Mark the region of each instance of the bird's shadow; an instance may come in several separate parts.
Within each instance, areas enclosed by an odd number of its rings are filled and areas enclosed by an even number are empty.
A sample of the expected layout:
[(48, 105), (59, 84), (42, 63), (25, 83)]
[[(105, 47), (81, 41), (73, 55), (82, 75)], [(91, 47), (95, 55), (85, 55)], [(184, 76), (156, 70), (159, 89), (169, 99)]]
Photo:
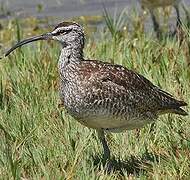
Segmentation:
[(146, 173), (146, 170), (149, 169), (149, 172), (152, 168), (152, 164), (156, 162), (159, 162), (159, 156), (155, 154), (147, 152), (146, 152), (140, 156), (131, 156), (128, 158), (124, 160), (117, 159), (114, 157), (112, 157), (109, 161), (105, 161), (100, 155), (93, 156), (94, 164), (95, 167), (100, 170), (102, 165), (103, 165), (104, 169), (107, 173), (115, 172), (119, 172), (120, 175), (123, 176), (125, 171), (128, 175), (129, 174), (138, 176), (140, 173)]

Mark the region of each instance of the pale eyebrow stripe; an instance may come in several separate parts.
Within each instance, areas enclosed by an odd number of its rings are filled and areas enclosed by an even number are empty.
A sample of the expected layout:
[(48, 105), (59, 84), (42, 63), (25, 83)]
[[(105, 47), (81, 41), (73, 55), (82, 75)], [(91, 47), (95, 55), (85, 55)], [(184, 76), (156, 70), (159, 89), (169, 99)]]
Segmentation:
[(72, 31), (72, 29), (67, 29), (59, 28), (55, 30), (51, 33), (54, 35), (59, 35), (65, 32), (66, 34)]

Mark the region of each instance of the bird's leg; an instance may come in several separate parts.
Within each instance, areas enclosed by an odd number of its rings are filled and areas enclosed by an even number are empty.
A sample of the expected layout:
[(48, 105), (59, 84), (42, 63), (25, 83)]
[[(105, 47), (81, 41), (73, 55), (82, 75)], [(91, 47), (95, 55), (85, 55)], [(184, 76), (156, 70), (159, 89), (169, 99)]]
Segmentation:
[(104, 160), (107, 160), (108, 159), (109, 161), (110, 157), (110, 150), (108, 146), (107, 141), (106, 142), (104, 131), (102, 129), (98, 129), (97, 131), (98, 135), (99, 138), (101, 143), (103, 146), (103, 156)]
[(156, 33), (158, 39), (162, 38), (161, 37), (161, 32), (159, 24), (157, 21), (156, 17), (154, 13), (154, 10), (149, 10), (151, 15), (151, 18), (153, 22), (154, 30)]

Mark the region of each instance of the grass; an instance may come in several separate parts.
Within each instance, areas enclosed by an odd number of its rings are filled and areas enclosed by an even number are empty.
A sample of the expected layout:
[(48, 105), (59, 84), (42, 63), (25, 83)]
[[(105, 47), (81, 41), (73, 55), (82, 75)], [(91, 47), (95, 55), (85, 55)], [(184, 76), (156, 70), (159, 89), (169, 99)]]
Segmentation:
[[(101, 162), (101, 156), (102, 148), (94, 131), (81, 125), (68, 115), (66, 111), (58, 108), (58, 101), (59, 99), (58, 88), (59, 81), (57, 69), (57, 61), (59, 54), (59, 45), (55, 42), (48, 41), (48, 43), (42, 42), (37, 42), (19, 49), (7, 58), (1, 60), (0, 65), (0, 175), (1, 179), (122, 179), (188, 179), (190, 176), (190, 116), (184, 117), (173, 115), (167, 115), (161, 116), (154, 126), (149, 125), (139, 130), (128, 131), (120, 134), (110, 134), (107, 138), (111, 149), (113, 168), (110, 172), (106, 171)], [(89, 57), (93, 59), (102, 59), (102, 61), (110, 61), (117, 64), (121, 64), (142, 74), (154, 83), (166, 90), (179, 99), (183, 99), (190, 105), (190, 76), (189, 33), (186, 28), (183, 33), (185, 37), (180, 45), (178, 40), (166, 38), (162, 41), (156, 40), (152, 34), (143, 32), (143, 21), (135, 15), (132, 20), (134, 30), (129, 32), (129, 25), (125, 23), (115, 28), (110, 25), (106, 28), (104, 32), (97, 32), (97, 38), (93, 38), (89, 33), (85, 48), (85, 57)], [(5, 30), (0, 31), (1, 42), (7, 47), (19, 39), (36, 34), (43, 33), (38, 27), (38, 20), (32, 19), (24, 20), (14, 20), (7, 22)], [(30, 22), (28, 27), (22, 28), (24, 25), (26, 21)], [(112, 23), (111, 19), (107, 17), (107, 23)], [(114, 31), (112, 34), (109, 27)], [(42, 31), (49, 31), (45, 29)]]

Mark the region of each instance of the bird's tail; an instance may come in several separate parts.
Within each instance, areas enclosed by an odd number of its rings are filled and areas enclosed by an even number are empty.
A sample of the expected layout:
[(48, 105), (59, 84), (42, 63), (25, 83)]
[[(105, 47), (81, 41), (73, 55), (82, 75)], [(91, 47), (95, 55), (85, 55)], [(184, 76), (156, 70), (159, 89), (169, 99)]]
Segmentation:
[(176, 104), (167, 104), (167, 106), (160, 108), (159, 113), (159, 114), (172, 113), (181, 115), (186, 116), (189, 114), (184, 110), (180, 107), (183, 106), (188, 106), (186, 105), (188, 104), (183, 101), (181, 101), (175, 100)]
[(187, 116), (188, 114), (186, 111), (181, 108), (177, 108), (175, 109), (171, 109), (170, 112), (175, 114), (184, 115), (182, 116)]
[(162, 99), (161, 103), (162, 102), (161, 106), (160, 111), (161, 114), (168, 113), (172, 113), (181, 115), (185, 116), (189, 114), (184, 110), (180, 107), (185, 106), (187, 106), (187, 103), (186, 102), (175, 99), (173, 96), (166, 92), (161, 90), (159, 90), (160, 92), (160, 96), (161, 94), (160, 98)]

